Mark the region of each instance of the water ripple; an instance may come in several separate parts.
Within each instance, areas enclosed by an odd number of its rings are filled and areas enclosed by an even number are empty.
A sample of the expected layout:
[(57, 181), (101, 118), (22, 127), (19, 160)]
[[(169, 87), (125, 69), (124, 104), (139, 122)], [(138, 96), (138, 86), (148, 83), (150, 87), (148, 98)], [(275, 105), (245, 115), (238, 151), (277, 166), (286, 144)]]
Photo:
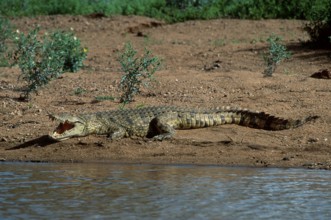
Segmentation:
[(69, 217), (75, 219), (240, 219), (329, 219), (331, 215), (331, 171), (296, 169), (264, 169), (242, 168), (228, 168), (213, 166), (172, 166), (138, 165), (90, 164), (41, 164), (1, 163), (0, 168), (0, 219), (65, 219)]

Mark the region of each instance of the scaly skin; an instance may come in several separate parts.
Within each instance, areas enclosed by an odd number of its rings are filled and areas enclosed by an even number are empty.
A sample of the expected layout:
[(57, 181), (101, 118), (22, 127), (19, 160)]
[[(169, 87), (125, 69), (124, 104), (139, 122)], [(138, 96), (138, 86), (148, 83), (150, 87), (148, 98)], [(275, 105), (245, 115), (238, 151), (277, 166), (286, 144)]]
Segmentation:
[(50, 115), (51, 118), (60, 122), (60, 123), (53, 133), (49, 134), (51, 138), (59, 141), (74, 137), (86, 136), (92, 134), (98, 134), (102, 135), (106, 134), (112, 139), (119, 139), (125, 137), (130, 137), (135, 136), (152, 138), (156, 140), (168, 139), (173, 137), (176, 129), (190, 129), (214, 126), (225, 124), (236, 124), (258, 129), (271, 130), (279, 130), (295, 128), (315, 119), (319, 116), (310, 116), (300, 120), (284, 119), (269, 115), (263, 112), (255, 112), (244, 109), (225, 107), (214, 109), (205, 110), (166, 106), (159, 107), (150, 107), (134, 109), (127, 109), (76, 115), (66, 114), (54, 115)]

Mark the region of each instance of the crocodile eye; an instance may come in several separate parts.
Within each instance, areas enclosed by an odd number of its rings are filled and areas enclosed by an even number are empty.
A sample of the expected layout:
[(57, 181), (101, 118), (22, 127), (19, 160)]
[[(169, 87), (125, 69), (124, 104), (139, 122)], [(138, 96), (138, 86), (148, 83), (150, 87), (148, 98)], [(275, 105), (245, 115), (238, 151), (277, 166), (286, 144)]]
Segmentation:
[(62, 121), (58, 126), (55, 131), (56, 133), (61, 134), (68, 130), (72, 129), (74, 126), (75, 125), (67, 121), (66, 120), (63, 124)]

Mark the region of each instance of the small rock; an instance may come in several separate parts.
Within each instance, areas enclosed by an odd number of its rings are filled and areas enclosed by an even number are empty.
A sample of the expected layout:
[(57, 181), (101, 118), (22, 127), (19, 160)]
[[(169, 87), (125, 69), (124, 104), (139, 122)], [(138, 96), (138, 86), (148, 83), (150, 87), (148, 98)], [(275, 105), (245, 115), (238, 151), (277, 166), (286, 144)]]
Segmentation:
[(319, 138), (309, 138), (308, 141), (308, 143), (315, 143), (319, 141)]

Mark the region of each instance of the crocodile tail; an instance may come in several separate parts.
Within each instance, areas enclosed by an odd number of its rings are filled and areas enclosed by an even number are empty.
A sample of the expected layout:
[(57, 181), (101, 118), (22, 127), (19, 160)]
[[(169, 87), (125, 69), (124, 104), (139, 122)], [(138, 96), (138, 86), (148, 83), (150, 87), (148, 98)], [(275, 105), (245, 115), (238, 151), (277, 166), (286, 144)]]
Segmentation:
[(310, 121), (313, 121), (320, 117), (318, 116), (309, 116), (302, 119), (295, 120), (291, 119), (286, 119), (267, 114), (263, 112), (253, 112), (245, 110), (240, 110), (235, 113), (235, 114), (240, 115), (240, 119), (238, 123), (240, 125), (249, 127), (254, 128), (268, 130), (281, 130), (295, 128), (300, 126)]

